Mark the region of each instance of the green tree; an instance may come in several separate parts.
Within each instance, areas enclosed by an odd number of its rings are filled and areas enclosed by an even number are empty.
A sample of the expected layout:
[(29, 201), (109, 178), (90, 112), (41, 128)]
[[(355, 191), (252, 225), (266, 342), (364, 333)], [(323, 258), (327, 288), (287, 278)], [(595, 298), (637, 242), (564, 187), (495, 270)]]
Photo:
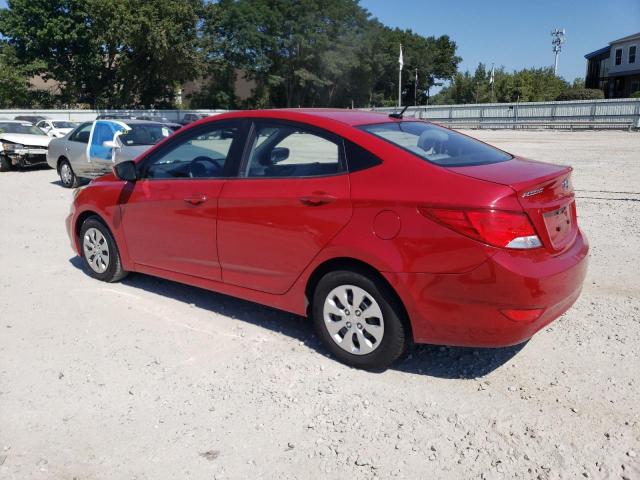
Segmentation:
[[(451, 78), (460, 60), (455, 54), (456, 46), (448, 37), (423, 37), (408, 30), (390, 29), (376, 20), (354, 0), (229, 0), (221, 0), (209, 7), (204, 23), (205, 55), (212, 71), (241, 70), (257, 82), (256, 92), (249, 105), (259, 107), (282, 106), (360, 106), (390, 103), (397, 99), (398, 82), (398, 51), (400, 42), (405, 46), (405, 99), (413, 101), (414, 86), (412, 73), (417, 68), (421, 78), (432, 82), (437, 78)], [(422, 100), (427, 85), (423, 79), (420, 95)]]
[(145, 106), (170, 104), (176, 84), (195, 77), (199, 72), (200, 59), (197, 47), (197, 29), (204, 0), (9, 0), (7, 9), (0, 10), (0, 32), (15, 50), (17, 59), (23, 64), (38, 64), (39, 68), (34, 73), (57, 80), (61, 86), (60, 101), (64, 103), (87, 103), (93, 106)]
[(20, 65), (15, 57), (15, 53), (11, 47), (5, 44), (0, 44), (0, 108), (13, 108), (26, 106), (29, 102), (29, 83), (27, 75), (24, 68)]
[(569, 84), (563, 79), (556, 76), (550, 68), (537, 68), (525, 69), (511, 73), (506, 72), (503, 67), (495, 70), (493, 87), (494, 95), (492, 100), (489, 76), (483, 64), (479, 64), (473, 77), (468, 72), (455, 74), (452, 83), (441, 90), (435, 99), (435, 103), (448, 104), (484, 103), (493, 101), (502, 102), (527, 102), (555, 100), (559, 94), (568, 88)]

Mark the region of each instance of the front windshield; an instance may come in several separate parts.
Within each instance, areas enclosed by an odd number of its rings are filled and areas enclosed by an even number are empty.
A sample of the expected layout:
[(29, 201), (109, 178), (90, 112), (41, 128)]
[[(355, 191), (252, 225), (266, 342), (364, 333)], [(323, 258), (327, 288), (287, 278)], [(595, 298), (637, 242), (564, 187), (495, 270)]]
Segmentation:
[(55, 128), (66, 129), (71, 129), (76, 127), (77, 125), (76, 123), (64, 121), (55, 121), (53, 122), (52, 122)]
[(17, 123), (0, 123), (0, 133), (24, 134), (33, 135), (46, 136), (46, 134), (39, 128), (29, 124)]
[(165, 126), (158, 124), (129, 124), (130, 130), (123, 132), (119, 138), (123, 145), (128, 146), (154, 145), (165, 138), (171, 135), (171, 130)]
[(413, 153), (420, 158), (441, 166), (465, 166), (495, 163), (510, 160), (512, 156), (502, 151), (476, 140), (448, 129), (424, 122), (405, 121), (398, 122), (367, 125), (360, 128), (370, 133)]

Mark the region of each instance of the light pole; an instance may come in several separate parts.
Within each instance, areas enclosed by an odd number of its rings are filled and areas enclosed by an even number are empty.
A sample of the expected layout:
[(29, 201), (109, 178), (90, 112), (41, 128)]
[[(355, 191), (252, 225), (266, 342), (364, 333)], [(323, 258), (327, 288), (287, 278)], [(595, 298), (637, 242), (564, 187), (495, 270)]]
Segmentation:
[(551, 31), (552, 41), (552, 49), (554, 53), (555, 57), (554, 66), (554, 75), (557, 75), (559, 55), (562, 49), (562, 44), (565, 43), (565, 29), (555, 29)]

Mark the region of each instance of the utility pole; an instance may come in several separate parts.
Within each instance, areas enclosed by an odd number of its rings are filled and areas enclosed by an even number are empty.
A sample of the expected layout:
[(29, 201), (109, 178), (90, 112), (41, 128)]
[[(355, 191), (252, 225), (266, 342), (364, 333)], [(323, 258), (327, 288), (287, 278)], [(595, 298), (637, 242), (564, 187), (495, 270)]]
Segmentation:
[(555, 29), (551, 31), (552, 41), (552, 49), (554, 53), (555, 57), (554, 66), (554, 75), (557, 75), (559, 55), (562, 49), (562, 46), (565, 42), (565, 29)]
[(417, 106), (417, 96), (418, 78), (418, 70), (416, 67), (415, 71), (415, 75), (414, 92), (414, 106)]
[(400, 44), (399, 66), (399, 73), (398, 94), (398, 107), (401, 108), (402, 106), (402, 74), (403, 64), (404, 66), (403, 58), (402, 45)]

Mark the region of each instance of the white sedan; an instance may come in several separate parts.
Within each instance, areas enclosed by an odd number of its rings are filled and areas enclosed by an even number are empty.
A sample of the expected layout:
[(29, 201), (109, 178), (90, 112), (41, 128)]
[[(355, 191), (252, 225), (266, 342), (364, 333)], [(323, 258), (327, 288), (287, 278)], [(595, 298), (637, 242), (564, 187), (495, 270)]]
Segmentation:
[(39, 128), (49, 136), (55, 138), (60, 138), (66, 135), (78, 126), (78, 124), (74, 122), (67, 121), (49, 120), (41, 120), (35, 125)]

